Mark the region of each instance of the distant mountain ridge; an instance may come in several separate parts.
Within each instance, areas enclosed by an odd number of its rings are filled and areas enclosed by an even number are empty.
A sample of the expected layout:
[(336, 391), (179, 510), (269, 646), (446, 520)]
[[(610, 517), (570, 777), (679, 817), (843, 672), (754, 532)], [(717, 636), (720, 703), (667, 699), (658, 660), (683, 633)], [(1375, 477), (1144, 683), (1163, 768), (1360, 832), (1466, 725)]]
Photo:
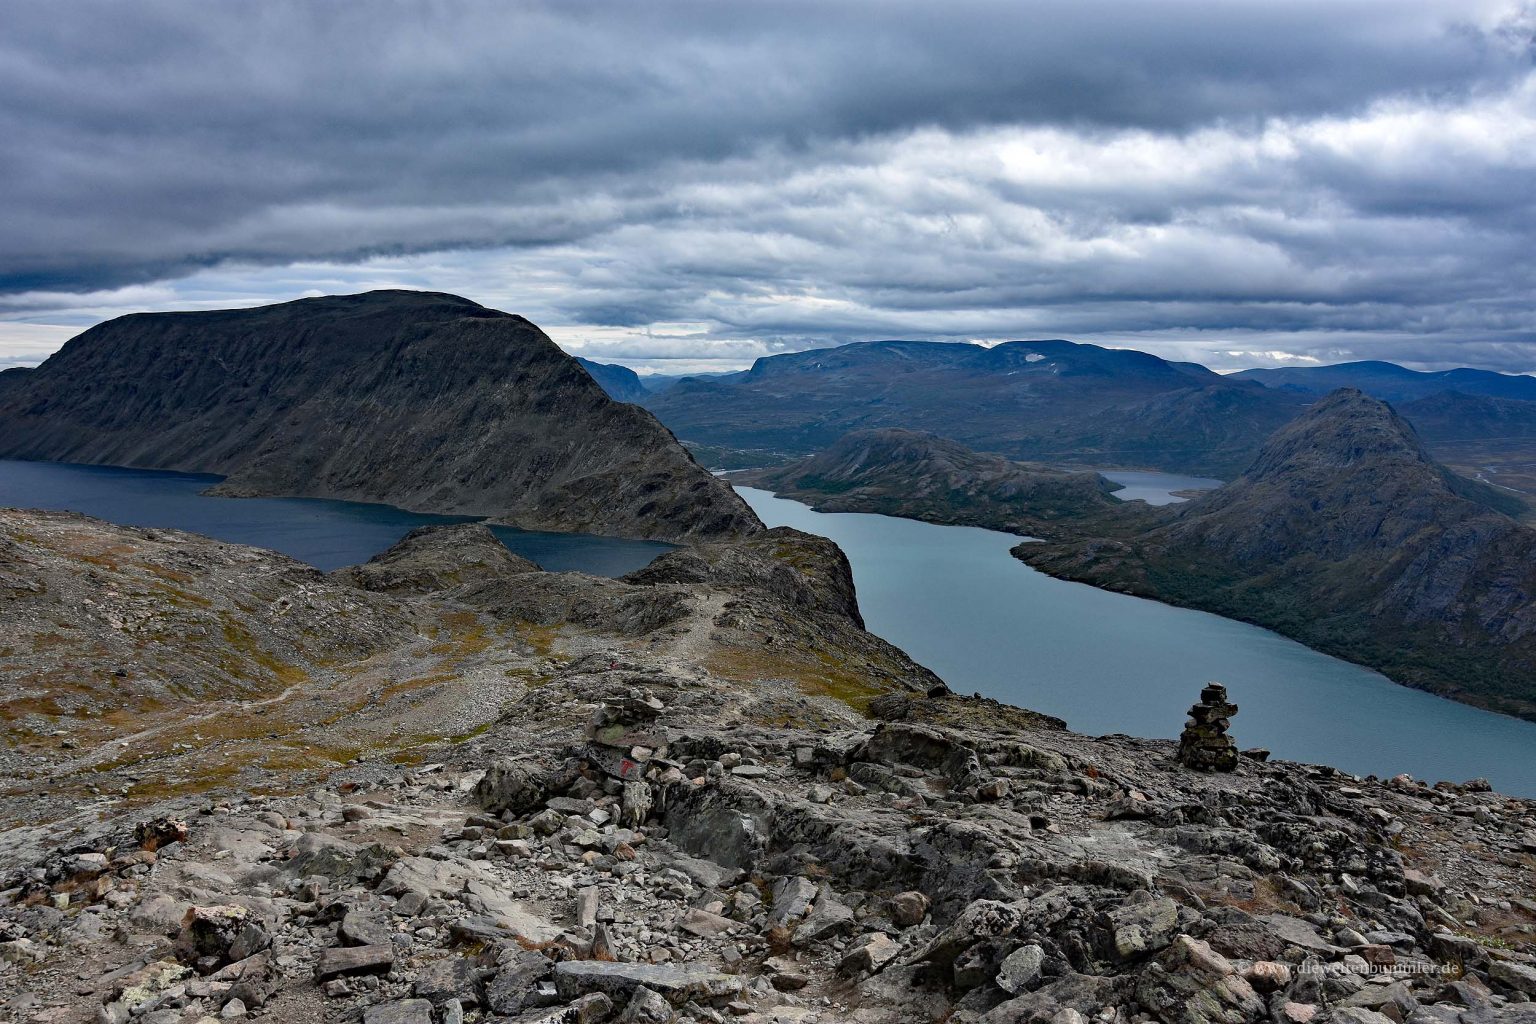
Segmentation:
[(528, 320), (444, 293), (379, 291), (226, 311), (132, 314), (84, 331), (36, 369), (8, 374), (0, 392), (0, 456), (216, 473), (228, 477), (216, 490), (229, 495), (297, 495), (381, 502), (421, 511), (480, 515), (522, 527), (671, 540), (735, 535), (762, 529), (756, 517), (728, 486), (701, 468), (649, 412), (611, 400), (593, 378)]
[(1286, 388), (1321, 395), (1342, 387), (1351, 387), (1388, 402), (1403, 403), (1445, 392), (1455, 392), (1492, 398), (1536, 402), (1536, 377), (1463, 367), (1445, 371), (1417, 371), (1386, 361), (1359, 361), (1321, 366), (1248, 369), (1232, 374), (1232, 378), (1256, 381), (1272, 388)]
[(1457, 476), (1430, 459), (1410, 425), (1385, 404), (1350, 388), (1332, 393), (1273, 436), (1241, 478), (1167, 513), (1166, 520), (1150, 529), (1062, 543), (1020, 545), (1015, 556), (1050, 574), (1202, 609), (1268, 626), (1327, 652), (1381, 669), (1400, 682), (1514, 714), (1536, 719), (1536, 532), (1500, 512), (1505, 496), (1494, 489)]
[(1194, 363), (1171, 362), (1143, 352), (1050, 340), (1010, 342), (993, 346), (958, 343), (902, 341), (869, 342), (761, 358), (746, 372), (709, 380), (689, 378), (648, 399), (646, 405), (683, 440), (692, 444), (808, 455), (826, 448), (851, 430), (900, 428), (923, 431), (1015, 459), (1143, 466), (1223, 475), (1237, 472), (1247, 462), (1263, 437), (1293, 417), (1309, 400), (1246, 381), (1233, 381)]
[(1473, 440), (1536, 438), (1536, 401), (1513, 400), (1457, 391), (1442, 391), (1423, 398), (1397, 405), (1398, 411), (1413, 424), (1420, 436), (1433, 443)]

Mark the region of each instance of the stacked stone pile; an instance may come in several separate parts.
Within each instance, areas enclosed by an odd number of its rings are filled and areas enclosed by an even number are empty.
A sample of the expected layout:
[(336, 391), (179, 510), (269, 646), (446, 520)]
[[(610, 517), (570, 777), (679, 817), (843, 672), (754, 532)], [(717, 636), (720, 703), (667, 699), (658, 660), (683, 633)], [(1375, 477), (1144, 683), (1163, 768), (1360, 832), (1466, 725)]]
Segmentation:
[(1200, 701), (1189, 709), (1189, 719), (1181, 735), (1177, 755), (1178, 761), (1186, 767), (1200, 771), (1229, 772), (1237, 769), (1239, 754), (1236, 742), (1227, 734), (1231, 718), (1237, 714), (1239, 707), (1229, 702), (1226, 687), (1219, 682), (1211, 682), (1202, 689)]

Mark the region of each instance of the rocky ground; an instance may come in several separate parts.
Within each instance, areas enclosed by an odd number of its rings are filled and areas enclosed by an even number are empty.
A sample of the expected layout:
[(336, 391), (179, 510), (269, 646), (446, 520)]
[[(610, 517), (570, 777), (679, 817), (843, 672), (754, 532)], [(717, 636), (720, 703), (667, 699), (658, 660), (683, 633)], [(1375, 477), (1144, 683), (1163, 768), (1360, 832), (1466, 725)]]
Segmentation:
[[(456, 665), (539, 666), (525, 677), (500, 673), (493, 713), (477, 728), (395, 748), (381, 736), (389, 717), (357, 712), (336, 721), (374, 744), (347, 761), (260, 770), (249, 761), (210, 787), (138, 796), (106, 787), (80, 810), (66, 808), (67, 765), (92, 757), (39, 727), (70, 715), (36, 708), (8, 756), (8, 813), (38, 816), (0, 834), (0, 1006), (11, 1021), (330, 1021), (392, 1023), (663, 1021), (1258, 1024), (1536, 1022), (1536, 807), (1481, 786), (1354, 778), (1325, 768), (1242, 757), (1234, 773), (1195, 773), (1176, 764), (1173, 742), (1075, 735), (1048, 717), (955, 694), (857, 628), (857, 608), (836, 552), (791, 531), (671, 554), (625, 581), (543, 573), (482, 547), (473, 528), (418, 536), (366, 568), (306, 581), (374, 608), (379, 621), (423, 630), (456, 612), (492, 638)], [(28, 558), (111, 534), (123, 565), (153, 564), (131, 532), (66, 517), (10, 523)], [(45, 660), (20, 648), (47, 604), (13, 596), (4, 634), (6, 672)], [(141, 780), (189, 770), (187, 751), (129, 743)], [(425, 640), (379, 638), (368, 669), (382, 679)], [(200, 754), (211, 765), (260, 745), (261, 735), (219, 739)], [(179, 584), (195, 594), (238, 578), (222, 567)], [(89, 646), (67, 659), (52, 646), (53, 664), (93, 670)], [(304, 710), (341, 675), (300, 685)], [(270, 603), (253, 612), (252, 636), (266, 638)], [(324, 731), (293, 716), (294, 736)]]

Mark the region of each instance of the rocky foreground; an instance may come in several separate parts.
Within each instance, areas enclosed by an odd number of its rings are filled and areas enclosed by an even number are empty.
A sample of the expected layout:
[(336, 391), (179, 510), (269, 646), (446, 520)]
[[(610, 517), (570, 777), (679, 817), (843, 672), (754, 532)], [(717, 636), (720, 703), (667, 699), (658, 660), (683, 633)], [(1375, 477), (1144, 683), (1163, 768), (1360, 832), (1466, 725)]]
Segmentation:
[[(500, 670), (490, 717), (458, 739), (390, 745), (388, 721), (360, 709), (336, 723), (375, 744), (344, 763), (243, 766), (205, 791), (145, 792), (157, 773), (186, 771), (186, 750), (132, 736), (103, 763), (37, 706), (10, 732), (6, 806), (16, 827), (0, 834), (0, 1005), (18, 1022), (362, 1021), (371, 1024), (718, 1021), (1255, 1024), (1536, 1021), (1536, 807), (1485, 787), (1354, 778), (1326, 768), (1240, 757), (1232, 773), (1182, 768), (1173, 741), (1077, 736), (1047, 717), (955, 694), (857, 629), (857, 608), (836, 555), (792, 530), (669, 555), (623, 582), (547, 573), (481, 545), (473, 527), (420, 533), (365, 568), (299, 578), (318, 610), (345, 595), (380, 628), (364, 652), (315, 654), (316, 663), (362, 656), (376, 672), (431, 648), (390, 636), (455, 613), (487, 630), (484, 649), (453, 648), (458, 671)], [(86, 519), (14, 513), (10, 540), (36, 561), (114, 542), (116, 565), (98, 569), (120, 594), (153, 540)], [(0, 632), (2, 664), (93, 669), (89, 644), (47, 662), (9, 617)], [(315, 736), (281, 714), (290, 699), (315, 720), (336, 677), (318, 677), (270, 708), (283, 738)], [(209, 765), (245, 756), (264, 736), (219, 734), (196, 753)], [(184, 563), (177, 586), (194, 597), (242, 584), (225, 565), (200, 578)], [(255, 641), (265, 642), (279, 594), (246, 609)], [(810, 673), (820, 648), (835, 650), (856, 680)], [(72, 812), (71, 774), (98, 777), (97, 794)], [(47, 603), (35, 593), (14, 600), (39, 624)], [(750, 662), (751, 642), (779, 659)], [(141, 645), (168, 651), (169, 635)]]

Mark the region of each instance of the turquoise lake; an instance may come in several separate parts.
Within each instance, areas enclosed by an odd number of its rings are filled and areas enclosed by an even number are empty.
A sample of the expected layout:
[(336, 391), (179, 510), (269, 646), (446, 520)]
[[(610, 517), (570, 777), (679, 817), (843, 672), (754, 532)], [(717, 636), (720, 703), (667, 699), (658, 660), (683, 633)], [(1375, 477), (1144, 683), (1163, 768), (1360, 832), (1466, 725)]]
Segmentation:
[(852, 565), (861, 608), (869, 628), (938, 673), (958, 692), (973, 692), (1061, 717), (1077, 732), (1175, 738), (1205, 681), (1224, 681), (1241, 710), (1231, 731), (1242, 747), (1264, 746), (1281, 758), (1334, 765), (1354, 773), (1387, 776), (1403, 772), (1432, 781), (1487, 777), (1504, 793), (1536, 797), (1536, 724), (1490, 713), (1396, 685), (1380, 674), (1319, 653), (1264, 629), (1227, 619), (1053, 579), (1026, 566), (1008, 554), (1019, 538), (994, 531), (934, 525), (877, 515), (819, 512), (761, 490), (737, 488), (765, 522), (827, 536), (844, 548)]

